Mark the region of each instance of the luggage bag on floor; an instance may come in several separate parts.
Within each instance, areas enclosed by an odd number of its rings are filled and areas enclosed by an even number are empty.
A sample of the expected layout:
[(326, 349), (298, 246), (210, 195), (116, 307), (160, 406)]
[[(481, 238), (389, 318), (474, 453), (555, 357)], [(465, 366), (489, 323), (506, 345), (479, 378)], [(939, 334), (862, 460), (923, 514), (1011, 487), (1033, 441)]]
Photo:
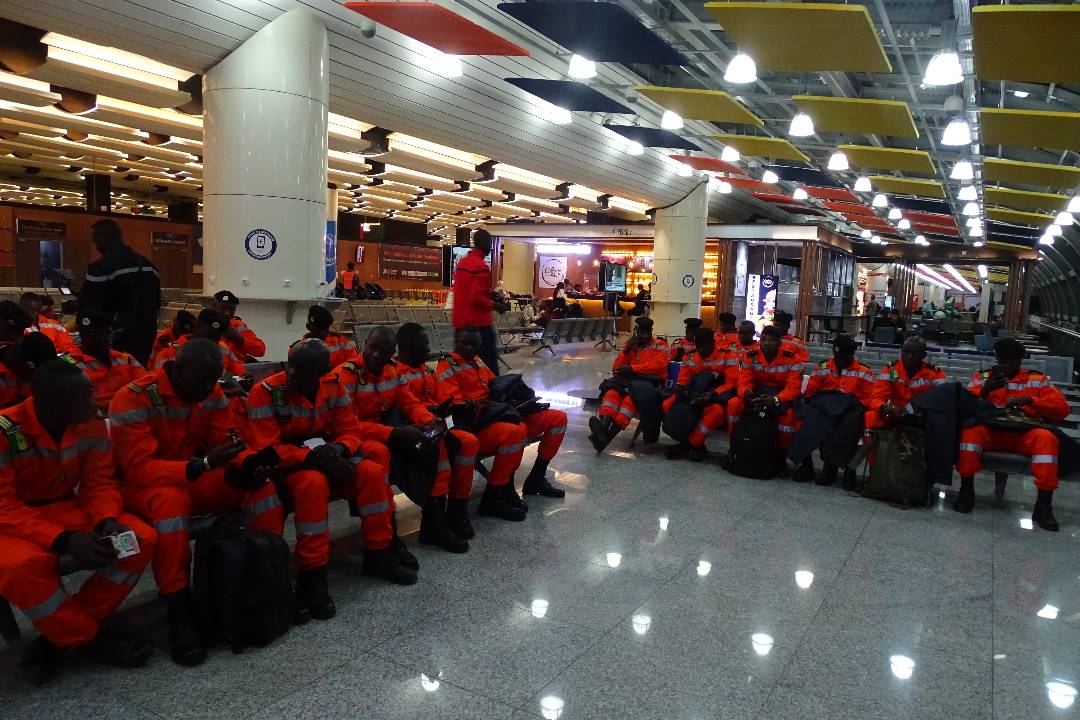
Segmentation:
[(889, 430), (871, 430), (870, 441), (851, 463), (855, 470), (865, 456), (872, 455), (873, 461), (859, 488), (860, 493), (865, 497), (901, 505), (926, 507), (930, 505), (931, 495), (931, 484), (927, 475), (925, 431), (918, 428), (901, 427)]
[(737, 420), (732, 431), (727, 469), (734, 474), (749, 478), (766, 479), (775, 477), (779, 474), (782, 458), (777, 447), (777, 419), (768, 413), (748, 411)]

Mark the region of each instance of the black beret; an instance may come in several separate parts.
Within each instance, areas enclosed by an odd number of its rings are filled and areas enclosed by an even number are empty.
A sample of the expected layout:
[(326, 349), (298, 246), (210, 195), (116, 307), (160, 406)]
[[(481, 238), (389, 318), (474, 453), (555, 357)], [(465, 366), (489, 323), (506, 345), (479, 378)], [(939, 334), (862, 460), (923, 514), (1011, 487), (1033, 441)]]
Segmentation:
[(240, 302), (239, 298), (229, 290), (223, 290), (216, 293), (213, 297), (215, 300), (224, 302), (229, 305), (238, 305)]

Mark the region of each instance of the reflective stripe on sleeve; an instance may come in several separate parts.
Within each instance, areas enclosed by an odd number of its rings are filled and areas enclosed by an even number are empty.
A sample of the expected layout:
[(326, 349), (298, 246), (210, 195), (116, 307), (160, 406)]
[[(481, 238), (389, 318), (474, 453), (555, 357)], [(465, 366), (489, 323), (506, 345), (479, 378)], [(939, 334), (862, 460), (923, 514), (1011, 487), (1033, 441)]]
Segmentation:
[(1031, 456), (1031, 464), (1056, 464), (1058, 461), (1058, 456), (1054, 455), (1050, 455), (1035, 455)]
[(112, 582), (119, 585), (126, 585), (132, 587), (136, 585), (141, 575), (141, 572), (126, 572), (114, 565), (110, 565), (106, 567), (98, 570), (96, 574), (100, 575)]
[(265, 498), (253, 504), (243, 506), (244, 512), (250, 516), (258, 516), (275, 508), (281, 506), (280, 498), (276, 494)]
[(362, 518), (370, 515), (387, 511), (389, 506), (387, 501), (384, 500), (380, 502), (360, 507), (360, 514)]
[(978, 452), (982, 452), (983, 446), (977, 444), (969, 443), (960, 443), (959, 448), (960, 451)]
[(36, 621), (41, 620), (55, 613), (65, 601), (69, 597), (63, 587), (58, 587), (45, 601), (29, 608), (22, 609), (23, 613), (32, 621)]
[(324, 533), (329, 531), (328, 519), (323, 521), (306, 523), (294, 522), (297, 535), (309, 536)]
[(159, 535), (183, 531), (186, 531), (188, 527), (188, 518), (183, 516), (167, 518), (155, 522), (154, 526)]

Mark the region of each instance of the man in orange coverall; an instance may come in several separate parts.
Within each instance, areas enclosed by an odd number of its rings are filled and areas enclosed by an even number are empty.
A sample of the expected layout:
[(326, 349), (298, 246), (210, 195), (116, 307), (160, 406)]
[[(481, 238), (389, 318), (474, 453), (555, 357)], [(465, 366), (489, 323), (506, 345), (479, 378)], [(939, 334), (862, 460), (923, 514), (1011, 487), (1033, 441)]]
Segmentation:
[(40, 332), (50, 339), (59, 352), (70, 352), (76, 345), (70, 333), (59, 323), (50, 317), (43, 314), (43, 295), (27, 291), (20, 296), (19, 304), (32, 319), (32, 324), (25, 332)]
[(22, 336), (13, 343), (0, 342), (0, 408), (14, 406), (31, 395), (29, 382), (35, 370), (46, 362), (57, 357), (57, 352), (48, 337), (41, 333), (32, 333)]
[(131, 355), (112, 349), (112, 343), (115, 331), (113, 318), (100, 310), (89, 309), (78, 314), (76, 322), (81, 343), (70, 351), (71, 356), (91, 381), (94, 393), (94, 400), (99, 408), (106, 409), (117, 391), (149, 372)]
[(223, 339), (226, 344), (239, 359), (241, 363), (246, 362), (249, 357), (257, 359), (263, 357), (266, 351), (266, 345), (256, 334), (241, 318), (236, 315), (236, 310), (240, 300), (235, 294), (227, 290), (222, 290), (215, 294), (211, 303), (210, 308), (224, 315), (228, 323)]
[(169, 361), (175, 359), (179, 349), (192, 339), (199, 338), (208, 340), (217, 345), (222, 358), (223, 370), (223, 375), (232, 376), (242, 376), (246, 372), (242, 359), (236, 355), (223, 339), (228, 320), (223, 314), (211, 309), (203, 309), (197, 317), (195, 329), (191, 335), (182, 337), (175, 343), (160, 351), (154, 353), (151, 359), (150, 370), (156, 370)]
[[(408, 382), (400, 378), (393, 360), (396, 343), (395, 335), (390, 327), (376, 327), (368, 336), (362, 354), (338, 367), (335, 372), (340, 378), (367, 436), (384, 443), (405, 455), (417, 444), (425, 442), (425, 434), (441, 430), (443, 423), (412, 392)], [(468, 552), (468, 540), (460, 537), (446, 521), (447, 495), (449, 491), (450, 463), (445, 443), (439, 442), (439, 463), (431, 492), (423, 507), (418, 541), (456, 553)], [(394, 420), (397, 427), (384, 423)]]
[(235, 433), (229, 403), (217, 384), (223, 370), (220, 349), (210, 340), (195, 338), (184, 344), (174, 359), (118, 391), (109, 407), (110, 430), (115, 446), (115, 456), (122, 473), (122, 492), (126, 508), (153, 524), (158, 533), (158, 549), (153, 564), (156, 583), (168, 609), (170, 651), (176, 663), (195, 666), (205, 660), (206, 652), (194, 622), (188, 587), (191, 558), (187, 520), (193, 515), (243, 510), (254, 529), (281, 534), (284, 523), (283, 509), (274, 485), (259, 470), (277, 459), (245, 451), (246, 445)]
[(727, 348), (716, 347), (714, 332), (707, 328), (698, 328), (694, 338), (696, 350), (683, 361), (677, 382), (676, 392), (663, 401), (662, 407), (666, 416), (679, 397), (699, 374), (706, 372), (714, 375), (714, 387), (707, 392), (691, 400), (691, 406), (700, 413), (698, 422), (689, 435), (687, 443), (680, 443), (668, 449), (664, 455), (669, 459), (675, 459), (689, 454), (693, 461), (703, 460), (708, 455), (705, 445), (706, 438), (713, 432), (725, 426), (727, 413), (727, 402), (734, 397), (738, 373), (736, 353)]
[[(152, 651), (152, 643), (137, 637), (123, 638), (99, 626), (120, 605), (154, 555), (157, 536), (152, 528), (125, 512), (116, 482), (106, 425), (96, 417), (89, 380), (73, 363), (53, 358), (38, 368), (31, 382), (32, 397), (0, 414), (0, 595), (22, 611), (40, 631), (21, 666), (30, 682), (40, 686), (54, 676), (69, 649), (83, 646), (98, 659), (125, 667), (142, 666)], [(68, 593), (57, 575), (58, 556), (69, 555), (80, 569), (95, 571), (76, 593)], [(132, 530), (136, 535), (139, 551), (121, 558), (109, 537)]]
[(869, 409), (865, 417), (866, 429), (880, 429), (891, 427), (902, 417), (914, 413), (914, 409), (911, 405), (912, 400), (936, 385), (946, 382), (946, 375), (944, 371), (926, 362), (926, 343), (920, 336), (913, 336), (906, 339), (901, 348), (900, 359), (886, 365), (877, 376), (872, 391)]
[(285, 371), (276, 374), (257, 384), (248, 396), (246, 436), (253, 451), (272, 447), (281, 459), (280, 469), (294, 506), (299, 573), (297, 591), (298, 607), (319, 619), (329, 619), (337, 612), (328, 592), (326, 567), (329, 561), (328, 501), (332, 497), (347, 497), (359, 513), (364, 546), (363, 574), (403, 585), (416, 583), (416, 571), (400, 564), (392, 547), (393, 493), (386, 480), (390, 453), (382, 443), (361, 440), (365, 433), (352, 408), (343, 372), (329, 370), (329, 349), (318, 339), (307, 339), (294, 346)]
[(809, 361), (809, 354), (804, 340), (795, 336), (790, 333), (790, 328), (793, 321), (793, 316), (789, 313), (785, 311), (777, 311), (774, 315), (772, 325), (781, 331), (782, 335), (782, 341), (797, 348), (800, 359), (804, 363)]
[(196, 318), (193, 314), (185, 310), (179, 310), (174, 318), (169, 328), (160, 331), (155, 338), (152, 348), (154, 353), (161, 351), (173, 344), (179, 342), (181, 338), (191, 335), (195, 328)]
[(302, 336), (301, 340), (313, 338), (323, 341), (331, 351), (331, 368), (335, 368), (352, 359), (358, 354), (352, 336), (330, 330), (334, 320), (329, 310), (319, 305), (314, 305), (309, 308), (306, 327), (308, 332)]
[(676, 362), (682, 362), (694, 352), (695, 348), (695, 344), (694, 340), (697, 330), (702, 327), (702, 322), (700, 318), (684, 318), (685, 333), (684, 336), (677, 339), (670, 345), (670, 360)]
[(732, 313), (728, 312), (722, 312), (717, 317), (718, 327), (714, 334), (715, 342), (716, 347), (727, 350), (734, 344), (738, 343), (738, 337), (736, 316)]
[[(653, 319), (639, 316), (635, 321), (635, 332), (613, 362), (613, 375), (615, 380), (630, 381), (637, 377), (662, 382), (666, 379), (669, 354), (668, 344), (664, 339), (652, 337)], [(602, 452), (618, 434), (628, 426), (631, 420), (637, 417), (637, 407), (633, 398), (629, 393), (612, 387), (603, 394), (597, 416), (589, 419), (590, 433), (589, 440), (598, 453)]]
[[(981, 454), (986, 451), (1001, 451), (1029, 456), (1038, 494), (1031, 519), (1043, 529), (1055, 532), (1060, 529), (1052, 510), (1052, 495), (1058, 484), (1058, 460), (1059, 440), (1052, 432), (1044, 428), (1017, 430), (993, 428), (986, 425), (976, 425), (961, 430), (957, 469), (961, 477), (961, 486), (953, 508), (957, 512), (970, 513), (974, 505), (973, 477), (981, 468)], [(1061, 391), (1043, 373), (1022, 369), (1022, 360), (1026, 352), (1022, 344), (1010, 337), (997, 342), (994, 347), (997, 358), (997, 366), (976, 373), (969, 383), (967, 390), (1000, 408), (1007, 408), (1034, 420), (1058, 423), (1065, 419), (1070, 411), (1068, 403)]]
[[(431, 494), (438, 496), (446, 493), (446, 525), (459, 537), (468, 540), (475, 536), (475, 531), (469, 519), (467, 505), (471, 491), (476, 460), (480, 445), (479, 439), (475, 435), (460, 428), (455, 427), (448, 431), (453, 440), (444, 440), (443, 445), (448, 454), (456, 446), (452, 461), (447, 456), (447, 465), (443, 465), (440, 452), (440, 470)], [(399, 379), (429, 411), (437, 410), (439, 393), (439, 383), (436, 374), (426, 363), (430, 353), (429, 339), (422, 326), (416, 323), (405, 323), (399, 329), (396, 336), (398, 351), (396, 366)]]

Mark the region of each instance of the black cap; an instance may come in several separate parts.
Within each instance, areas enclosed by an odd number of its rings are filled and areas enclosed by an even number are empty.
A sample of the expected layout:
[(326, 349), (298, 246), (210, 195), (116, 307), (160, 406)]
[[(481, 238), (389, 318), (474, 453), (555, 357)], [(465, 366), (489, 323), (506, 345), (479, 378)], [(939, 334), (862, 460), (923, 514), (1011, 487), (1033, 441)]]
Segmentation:
[(639, 327), (643, 329), (651, 331), (654, 325), (654, 321), (650, 318), (642, 316), (640, 316), (635, 319), (635, 324)]
[(995, 343), (994, 348), (995, 355), (1003, 359), (1010, 360), (1015, 359), (1019, 360), (1024, 358), (1026, 354), (1026, 349), (1020, 342), (1013, 338), (1004, 338)]
[(323, 306), (316, 305), (309, 307), (308, 316), (308, 322), (317, 326), (329, 328), (333, 322), (332, 314)]
[(837, 350), (845, 354), (854, 354), (857, 348), (857, 344), (854, 338), (849, 334), (838, 334), (833, 341), (832, 346), (834, 350)]
[(57, 352), (53, 343), (48, 337), (38, 331), (24, 335), (17, 344), (17, 356), (31, 368), (35, 368), (57, 357)]
[(193, 332), (196, 321), (196, 317), (191, 312), (184, 310), (179, 310), (174, 318), (174, 322), (179, 325), (180, 329), (186, 332)]
[(76, 325), (79, 330), (94, 328), (115, 327), (114, 318), (109, 314), (97, 309), (87, 309), (78, 313), (76, 319)]
[(21, 306), (14, 302), (10, 301), (2, 301), (0, 304), (0, 321), (6, 324), (9, 328), (17, 330), (24, 330), (32, 325), (32, 320), (26, 311)]
[(213, 298), (218, 301), (234, 306), (240, 303), (239, 299), (235, 294), (228, 290), (223, 290), (214, 294)]
[(200, 313), (197, 320), (200, 325), (206, 325), (211, 327), (216, 330), (225, 330), (226, 318), (220, 313), (210, 309), (203, 309)]
[(684, 319), (684, 325), (689, 329), (699, 329), (702, 325), (702, 320), (699, 318), (693, 317)]
[(783, 310), (774, 312), (773, 322), (777, 325), (790, 325), (793, 321), (793, 316), (788, 312)]

